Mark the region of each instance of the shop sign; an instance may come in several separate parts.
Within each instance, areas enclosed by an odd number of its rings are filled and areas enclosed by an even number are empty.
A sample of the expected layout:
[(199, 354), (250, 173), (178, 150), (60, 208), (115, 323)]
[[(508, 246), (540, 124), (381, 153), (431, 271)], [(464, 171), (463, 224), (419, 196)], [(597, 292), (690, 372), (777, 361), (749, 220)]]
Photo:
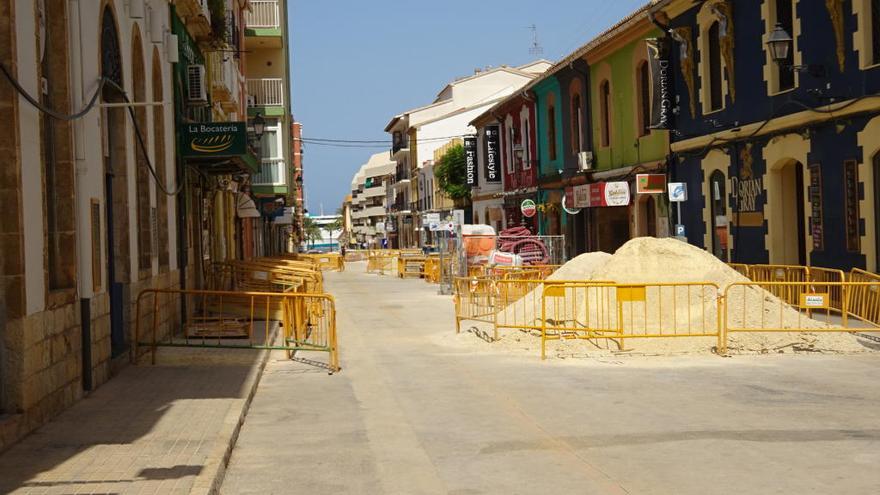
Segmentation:
[(499, 139), (500, 135), (499, 126), (495, 125), (485, 127), (486, 156), (485, 171), (486, 183), (501, 183), (500, 164), (500, 150)]
[(536, 205), (534, 201), (530, 199), (524, 199), (521, 204), (520, 207), (522, 215), (528, 218), (534, 217), (536, 213), (537, 209)]
[(565, 212), (570, 215), (575, 215), (579, 214), (581, 210), (580, 208), (576, 208), (574, 202), (573, 187), (566, 188), (566, 189), (562, 199), (562, 207)]
[(463, 142), (466, 164), (466, 184), (470, 186), (475, 186), (477, 183), (477, 144), (475, 136), (465, 136)]
[(846, 237), (846, 245), (847, 251), (854, 252), (860, 252), (860, 228), (859, 205), (859, 197), (858, 164), (855, 160), (848, 160), (844, 162), (844, 189), (845, 201), (844, 218)]
[(182, 156), (192, 158), (200, 158), (216, 156), (221, 157), (247, 154), (247, 127), (245, 122), (218, 122), (214, 123), (205, 122), (183, 124), (182, 139), (183, 145)]
[(630, 191), (628, 182), (600, 182), (573, 187), (574, 204), (574, 208), (597, 207), (628, 206), (630, 201)]
[(824, 223), (821, 167), (817, 164), (810, 165), (810, 178), (809, 197), (811, 209), (810, 216), (810, 233), (812, 238), (813, 250), (818, 251), (824, 250)]
[(605, 206), (628, 206), (630, 202), (630, 190), (628, 182), (609, 182), (605, 184), (604, 192)]
[(663, 174), (637, 174), (636, 179), (636, 190), (637, 194), (661, 194), (666, 192), (666, 176)]

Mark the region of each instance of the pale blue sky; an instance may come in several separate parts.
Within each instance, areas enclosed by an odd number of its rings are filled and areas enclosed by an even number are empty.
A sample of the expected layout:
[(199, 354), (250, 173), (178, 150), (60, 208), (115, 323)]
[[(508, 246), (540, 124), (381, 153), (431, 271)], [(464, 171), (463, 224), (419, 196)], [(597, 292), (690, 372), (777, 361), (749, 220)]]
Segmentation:
[[(290, 11), (292, 89), (294, 118), (303, 123), (303, 137), (354, 140), (390, 140), (383, 129), (394, 114), (430, 103), (447, 82), (472, 73), (475, 67), (523, 64), (535, 58), (529, 52), (533, 35), (527, 27), (535, 23), (546, 60), (557, 61), (646, 2), (642, 0), (481, 0), (414, 1), (387, 0), (288, 0)], [(306, 144), (304, 154), (306, 206), (313, 214), (335, 212), (349, 190), (352, 176), (371, 154), (388, 148), (345, 148)]]

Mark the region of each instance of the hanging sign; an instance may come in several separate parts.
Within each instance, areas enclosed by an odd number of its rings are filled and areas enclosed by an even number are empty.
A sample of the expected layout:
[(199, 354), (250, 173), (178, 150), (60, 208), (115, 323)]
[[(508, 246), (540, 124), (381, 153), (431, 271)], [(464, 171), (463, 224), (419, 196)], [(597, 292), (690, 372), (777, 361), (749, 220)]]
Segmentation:
[(185, 157), (223, 157), (247, 154), (247, 134), (245, 122), (219, 122), (213, 123), (205, 122), (203, 123), (188, 123), (183, 125), (182, 134), (183, 147), (180, 154)]
[(636, 190), (637, 194), (661, 194), (666, 192), (666, 178), (665, 174), (637, 174), (636, 179)]
[(581, 209), (574, 206), (573, 188), (571, 187), (566, 189), (562, 199), (562, 207), (565, 212), (570, 215), (576, 215), (580, 213)]
[(674, 102), (672, 92), (672, 71), (669, 54), (669, 43), (667, 38), (654, 38), (646, 40), (648, 63), (651, 79), (651, 96), (650, 129), (671, 129), (672, 121)]
[(499, 140), (500, 136), (499, 125), (485, 126), (486, 159), (484, 171), (487, 183), (501, 183), (500, 162), (500, 149)]
[(536, 213), (537, 209), (536, 205), (534, 201), (530, 199), (526, 199), (522, 201), (520, 206), (521, 212), (525, 217), (530, 218), (534, 217)]
[(466, 184), (473, 187), (477, 185), (477, 144), (475, 136), (466, 136), (464, 139), (464, 149), (466, 164)]
[(628, 182), (599, 182), (574, 187), (572, 193), (575, 208), (594, 207), (628, 206), (630, 201), (630, 191)]

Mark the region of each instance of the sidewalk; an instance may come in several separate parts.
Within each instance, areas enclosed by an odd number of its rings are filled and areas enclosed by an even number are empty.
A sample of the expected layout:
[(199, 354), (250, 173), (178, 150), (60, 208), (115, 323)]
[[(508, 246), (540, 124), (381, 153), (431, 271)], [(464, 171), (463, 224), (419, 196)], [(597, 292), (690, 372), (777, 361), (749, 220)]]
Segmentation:
[(160, 365), (129, 366), (98, 390), (0, 456), (0, 493), (29, 494), (118, 493), (133, 494), (210, 493), (216, 490), (230, 452), (268, 356), (266, 351), (235, 350), (231, 351), (160, 349)]

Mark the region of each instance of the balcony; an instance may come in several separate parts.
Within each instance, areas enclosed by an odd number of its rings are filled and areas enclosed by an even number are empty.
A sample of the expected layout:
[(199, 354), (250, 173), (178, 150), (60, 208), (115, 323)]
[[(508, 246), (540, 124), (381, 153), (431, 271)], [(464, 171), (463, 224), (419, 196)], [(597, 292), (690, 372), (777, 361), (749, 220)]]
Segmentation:
[(205, 41), (209, 40), (212, 34), (211, 21), (211, 16), (208, 4), (208, 0), (178, 0), (175, 4), (177, 14), (184, 20), (188, 30), (197, 41)]
[(252, 185), (257, 186), (287, 186), (287, 171), (283, 159), (279, 158), (262, 159), (261, 172), (252, 176)]
[(366, 188), (363, 194), (363, 197), (367, 198), (381, 196), (386, 196), (386, 188), (383, 184), (382, 186), (378, 186), (374, 187)]
[(251, 0), (251, 11), (246, 13), (246, 35), (250, 37), (280, 37), (282, 34), (281, 25), (282, 19), (280, 7), (278, 0)]
[(230, 54), (222, 52), (209, 52), (207, 57), (211, 87), (212, 101), (219, 102), (224, 111), (229, 112), (235, 112), (239, 111), (241, 74), (236, 59)]
[[(260, 78), (258, 79), (247, 79), (246, 83), (248, 96), (248, 109), (249, 113), (255, 113), (259, 108), (264, 116), (279, 116), (284, 114), (284, 96), (285, 90), (282, 78)], [(277, 107), (272, 109), (265, 107)]]

